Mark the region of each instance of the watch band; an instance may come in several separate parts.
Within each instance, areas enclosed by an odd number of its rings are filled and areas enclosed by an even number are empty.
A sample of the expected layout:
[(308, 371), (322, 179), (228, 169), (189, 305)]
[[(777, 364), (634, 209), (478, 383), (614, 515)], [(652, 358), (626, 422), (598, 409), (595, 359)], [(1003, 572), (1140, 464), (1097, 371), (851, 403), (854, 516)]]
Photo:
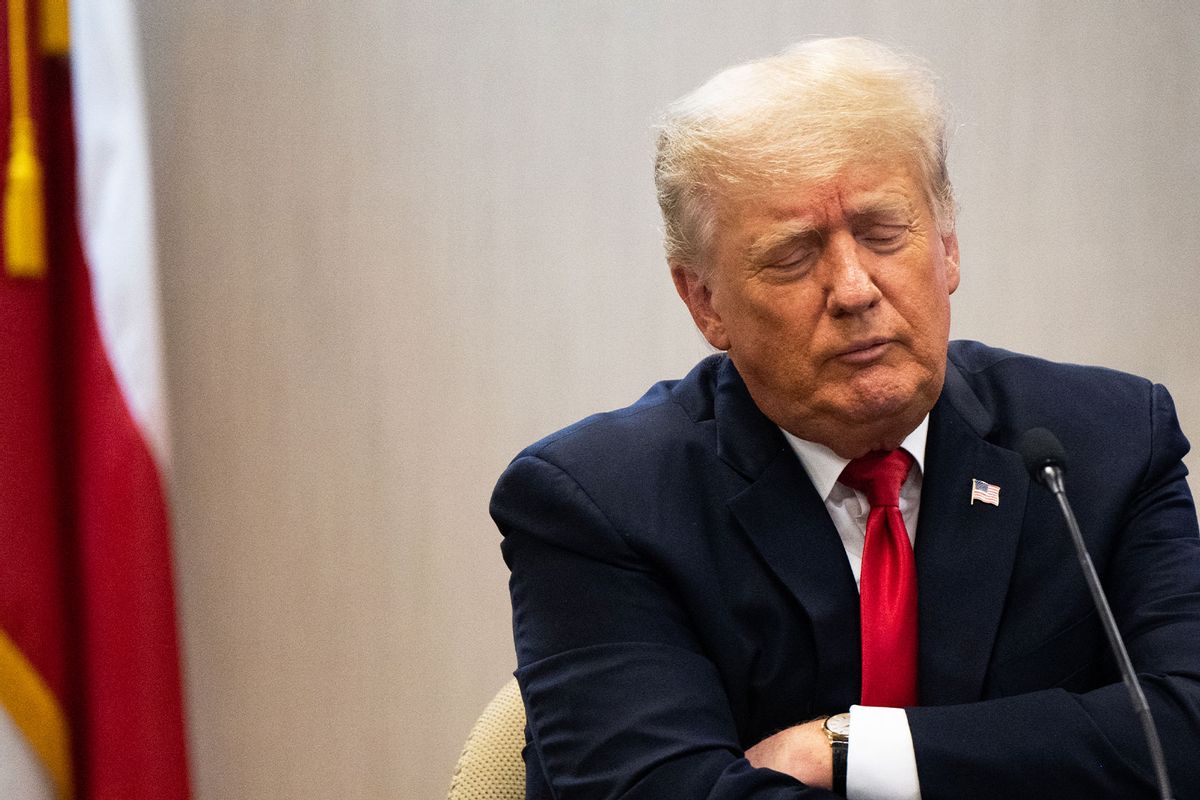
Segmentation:
[(846, 794), (848, 763), (848, 742), (839, 740), (831, 741), (832, 757), (832, 791), (845, 798)]

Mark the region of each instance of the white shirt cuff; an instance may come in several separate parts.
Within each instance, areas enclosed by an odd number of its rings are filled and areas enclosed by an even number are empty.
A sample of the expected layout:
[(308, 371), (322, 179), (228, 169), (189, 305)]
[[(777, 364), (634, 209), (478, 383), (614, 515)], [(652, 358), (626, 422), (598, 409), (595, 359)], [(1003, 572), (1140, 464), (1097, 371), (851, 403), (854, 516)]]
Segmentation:
[(859, 706), (851, 706), (850, 738), (847, 772), (847, 800), (920, 800), (920, 789), (911, 734), (904, 709), (898, 708)]

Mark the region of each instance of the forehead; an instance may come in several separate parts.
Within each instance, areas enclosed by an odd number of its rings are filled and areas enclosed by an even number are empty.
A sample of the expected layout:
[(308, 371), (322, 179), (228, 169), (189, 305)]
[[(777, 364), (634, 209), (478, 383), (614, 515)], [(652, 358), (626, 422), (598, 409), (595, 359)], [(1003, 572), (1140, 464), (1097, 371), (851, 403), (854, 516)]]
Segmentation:
[(917, 214), (928, 210), (924, 187), (911, 170), (901, 166), (867, 163), (844, 168), (830, 178), (818, 180), (783, 180), (761, 185), (758, 189), (748, 185), (745, 191), (736, 193), (724, 207), (723, 221), (735, 228), (747, 223), (766, 224), (778, 222), (803, 223), (822, 228), (859, 217), (880, 213), (898, 213)]

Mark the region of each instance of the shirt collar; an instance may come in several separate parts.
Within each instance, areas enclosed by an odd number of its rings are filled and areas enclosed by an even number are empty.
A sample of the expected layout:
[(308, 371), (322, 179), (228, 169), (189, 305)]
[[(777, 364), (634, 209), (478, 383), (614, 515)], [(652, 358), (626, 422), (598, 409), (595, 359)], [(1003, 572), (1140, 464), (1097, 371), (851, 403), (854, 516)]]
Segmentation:
[[(850, 460), (839, 456), (826, 446), (800, 438), (780, 428), (786, 439), (800, 461), (810, 480), (823, 501), (827, 501), (842, 472)], [(922, 474), (929, 420), (927, 413), (920, 423), (904, 440), (900, 446), (914, 458), (917, 467)]]

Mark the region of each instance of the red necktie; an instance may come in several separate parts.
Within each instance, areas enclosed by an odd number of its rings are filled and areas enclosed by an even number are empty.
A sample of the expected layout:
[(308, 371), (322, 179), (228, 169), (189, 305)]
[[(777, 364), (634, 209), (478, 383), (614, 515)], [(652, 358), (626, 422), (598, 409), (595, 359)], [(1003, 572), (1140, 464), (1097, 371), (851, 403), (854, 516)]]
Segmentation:
[(899, 506), (899, 490), (914, 460), (905, 450), (889, 451), (875, 451), (850, 462), (840, 477), (841, 483), (865, 493), (871, 506), (867, 522), (860, 577), (860, 596), (862, 647), (862, 705), (901, 707), (917, 705), (917, 586), (914, 554)]

